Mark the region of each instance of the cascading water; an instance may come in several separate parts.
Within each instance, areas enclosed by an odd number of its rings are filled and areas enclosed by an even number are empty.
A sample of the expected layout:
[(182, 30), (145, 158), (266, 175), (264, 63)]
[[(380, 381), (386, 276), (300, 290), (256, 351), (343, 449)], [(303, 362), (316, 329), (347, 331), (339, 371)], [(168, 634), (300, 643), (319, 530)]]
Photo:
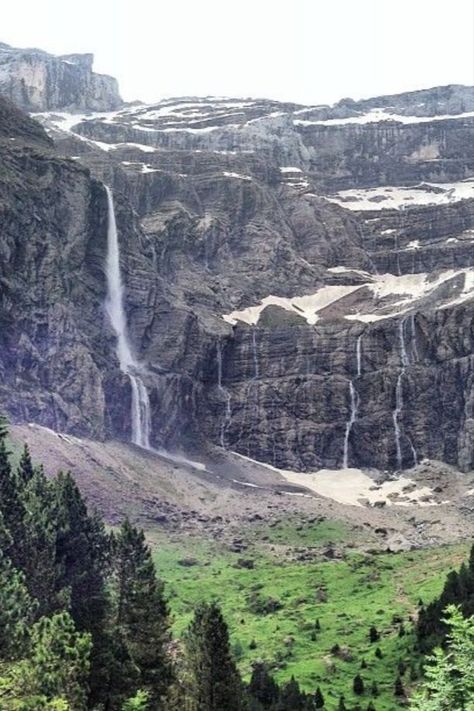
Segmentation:
[(349, 456), (348, 454), (349, 444), (349, 439), (352, 428), (356, 420), (359, 403), (359, 397), (351, 379), (349, 383), (351, 406), (350, 417), (346, 424), (344, 440), (343, 459), (343, 468), (347, 468)]
[(356, 357), (357, 371), (357, 375), (358, 379), (361, 375), (362, 371), (362, 334), (360, 334), (357, 339), (356, 346)]
[(252, 331), (252, 349), (253, 353), (254, 371), (254, 379), (257, 379), (259, 376), (258, 352), (257, 347), (256, 336), (256, 332), (254, 328)]
[(120, 253), (112, 192), (109, 187), (105, 186), (108, 204), (108, 223), (106, 269), (107, 287), (106, 310), (117, 339), (117, 354), (121, 371), (128, 376), (131, 384), (132, 398), (131, 414), (132, 434), (132, 443), (150, 450), (151, 411), (147, 389), (140, 376), (141, 367), (134, 356), (128, 336), (126, 319), (123, 301), (123, 287), (120, 269)]
[(231, 422), (232, 417), (231, 406), (231, 396), (227, 389), (222, 386), (222, 350), (220, 341), (218, 341), (216, 346), (217, 358), (218, 390), (224, 395), (226, 402), (225, 418), (221, 424), (220, 433), (220, 441), (221, 447), (225, 449), (226, 447), (225, 437), (227, 429)]
[[(400, 419), (403, 409), (404, 404), (403, 399), (403, 378), (407, 366), (411, 364), (405, 340), (406, 318), (403, 318), (399, 324), (400, 360), (401, 358), (402, 368), (398, 376), (395, 391), (395, 408), (392, 415), (395, 433), (395, 437), (397, 464), (398, 469), (402, 469), (403, 459), (401, 445), (401, 438)], [(407, 437), (412, 453), (414, 466), (418, 461), (416, 451), (409, 437)], [(415, 340), (414, 320), (410, 321), (412, 329), (412, 340)], [(413, 350), (416, 352), (416, 343)]]

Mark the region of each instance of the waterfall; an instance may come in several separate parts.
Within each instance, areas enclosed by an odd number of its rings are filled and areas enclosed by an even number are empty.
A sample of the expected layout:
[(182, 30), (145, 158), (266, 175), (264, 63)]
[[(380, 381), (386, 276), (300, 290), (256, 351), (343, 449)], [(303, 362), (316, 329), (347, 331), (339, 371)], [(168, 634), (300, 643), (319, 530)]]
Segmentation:
[(104, 186), (107, 194), (108, 211), (107, 251), (106, 264), (107, 291), (106, 310), (117, 339), (117, 355), (119, 362), (120, 370), (129, 377), (132, 394), (131, 416), (132, 432), (132, 443), (149, 450), (150, 442), (151, 418), (149, 396), (140, 374), (142, 367), (135, 358), (128, 336), (126, 319), (124, 307), (123, 288), (120, 269), (120, 252), (112, 192), (109, 187)]
[(357, 375), (358, 379), (361, 375), (362, 371), (362, 351), (361, 346), (362, 338), (362, 334), (360, 334), (357, 339), (356, 346), (356, 357), (357, 371)]
[[(405, 336), (407, 318), (402, 318), (399, 325), (400, 356), (402, 367), (397, 379), (395, 394), (395, 407), (392, 416), (395, 432), (395, 437), (397, 464), (398, 469), (402, 468), (403, 461), (401, 445), (401, 437), (400, 420), (402, 413), (404, 404), (403, 399), (403, 378), (407, 366), (410, 365), (410, 359), (406, 345)], [(414, 323), (412, 316), (410, 322), (412, 334), (412, 348), (413, 354), (417, 357)], [(418, 461), (416, 451), (410, 438), (406, 436), (411, 449), (414, 466)]]
[(217, 361), (217, 382), (218, 388), (225, 398), (226, 402), (225, 417), (220, 428), (220, 443), (222, 448), (225, 449), (226, 447), (225, 437), (227, 429), (231, 422), (232, 417), (231, 404), (231, 396), (227, 389), (222, 384), (222, 351), (221, 342), (217, 341), (216, 349)]
[(399, 331), (400, 349), (401, 361), (404, 369), (409, 364), (409, 360), (408, 353), (406, 348), (405, 339), (405, 328), (406, 318), (402, 318), (399, 324)]
[(348, 468), (348, 458), (349, 438), (353, 425), (356, 420), (359, 403), (359, 397), (351, 379), (349, 383), (351, 406), (351, 410), (349, 419), (346, 424), (344, 440), (343, 461), (343, 468)]
[(402, 464), (401, 437), (399, 422), (399, 417), (403, 408), (403, 400), (402, 379), (404, 372), (404, 367), (399, 374), (396, 386), (396, 406), (392, 416), (394, 425), (395, 433), (396, 452), (397, 460), (397, 468), (401, 470)]
[(254, 379), (257, 379), (259, 376), (259, 371), (258, 356), (256, 338), (256, 331), (254, 328), (252, 331), (252, 349), (253, 353), (254, 371)]

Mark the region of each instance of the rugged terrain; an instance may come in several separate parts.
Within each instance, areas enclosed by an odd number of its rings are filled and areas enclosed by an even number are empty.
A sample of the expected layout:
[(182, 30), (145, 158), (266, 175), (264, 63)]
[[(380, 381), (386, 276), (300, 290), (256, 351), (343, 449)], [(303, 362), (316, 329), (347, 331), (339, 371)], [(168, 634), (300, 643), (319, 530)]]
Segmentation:
[[(293, 473), (352, 467), (396, 471), (432, 459), (466, 472), (472, 469), (474, 428), (472, 338), (474, 180), (473, 175), (474, 89), (450, 86), (359, 102), (345, 100), (334, 106), (305, 107), (263, 100), (189, 97), (165, 100), (155, 105), (108, 103), (112, 111), (95, 113), (80, 82), (72, 82), (86, 103), (48, 100), (57, 83), (49, 79), (39, 86), (36, 120), (17, 121), (14, 107), (2, 103), (0, 199), (2, 214), (1, 405), (15, 423), (33, 423), (82, 438), (130, 440), (131, 381), (118, 368), (115, 337), (104, 311), (108, 213), (104, 182), (114, 190), (129, 331), (150, 399), (152, 446), (212, 461), (231, 451)], [(55, 58), (25, 49), (27, 61), (78, 63), (91, 69), (91, 60)], [(17, 51), (7, 47), (1, 51), (18, 59)]]

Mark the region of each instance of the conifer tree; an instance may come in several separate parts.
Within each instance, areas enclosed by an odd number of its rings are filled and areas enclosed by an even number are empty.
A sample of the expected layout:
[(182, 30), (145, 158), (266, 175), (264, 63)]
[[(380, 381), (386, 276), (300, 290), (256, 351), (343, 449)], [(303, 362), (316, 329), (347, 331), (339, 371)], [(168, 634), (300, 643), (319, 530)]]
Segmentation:
[[(35, 609), (35, 604), (29, 595), (26, 587), (23, 573), (15, 569), (10, 561), (3, 552), (4, 547), (0, 546), (0, 659), (7, 660), (18, 658), (24, 653), (28, 642), (28, 629), (32, 622)], [(5, 535), (0, 537), (5, 541)]]
[(91, 705), (104, 702), (104, 695), (110, 687), (110, 669), (115, 663), (115, 651), (108, 627), (109, 617), (109, 600), (106, 588), (105, 577), (108, 570), (108, 550), (109, 544), (102, 522), (97, 516), (88, 514), (87, 508), (75, 483), (70, 474), (59, 473), (55, 483), (57, 514), (56, 550), (55, 562), (58, 570), (56, 581), (56, 593), (63, 599), (79, 632), (91, 632), (92, 642), (90, 685), (91, 693)]
[(87, 707), (87, 681), (89, 670), (89, 660), (91, 648), (90, 634), (77, 632), (69, 613), (63, 612), (50, 617), (43, 617), (32, 627), (31, 642), (31, 652), (28, 659), (20, 664), (16, 672), (16, 684), (19, 697), (43, 697), (49, 701), (59, 697), (67, 702), (67, 707), (76, 711), (84, 711)]
[(163, 584), (157, 578), (151, 552), (145, 541), (144, 534), (125, 521), (121, 528), (114, 545), (114, 562), (117, 596), (116, 628), (121, 632), (131, 659), (139, 671), (139, 687), (147, 692), (152, 706), (165, 696), (172, 679), (171, 669), (166, 652), (166, 645), (169, 640), (169, 627), (168, 610), (164, 597)]
[(400, 697), (405, 695), (405, 693), (402, 680), (399, 674), (396, 678), (394, 686), (394, 692), (395, 696)]
[(28, 445), (25, 443), (21, 457), (19, 463), (17, 474), (20, 485), (23, 486), (27, 484), (33, 478), (34, 474), (34, 469)]
[(266, 709), (270, 708), (278, 700), (279, 692), (278, 686), (268, 671), (266, 664), (262, 662), (256, 662), (253, 666), (252, 674), (248, 688), (249, 694), (256, 700)]
[(354, 677), (353, 684), (353, 690), (356, 695), (362, 695), (364, 692), (364, 683), (362, 677), (358, 674)]
[(243, 708), (242, 699), (241, 681), (230, 651), (228, 629), (217, 603), (201, 604), (196, 610), (194, 618), (188, 630), (186, 641), (188, 667), (189, 671), (189, 695), (193, 702), (193, 711), (239, 711)]
[(320, 709), (324, 708), (325, 704), (324, 696), (323, 695), (319, 686), (318, 686), (315, 693), (314, 698), (314, 705), (316, 709)]
[(345, 699), (343, 695), (341, 695), (339, 699), (338, 707), (338, 711), (347, 711), (347, 708), (345, 704)]
[(4, 418), (3, 418), (0, 425), (0, 510), (2, 513), (4, 523), (10, 534), (10, 541), (8, 549), (5, 552), (10, 558), (15, 567), (22, 568), (24, 561), (23, 543), (24, 539), (24, 531), (23, 522), (25, 511), (19, 493), (17, 478), (11, 467), (10, 456), (6, 442), (7, 431)]
[(38, 468), (24, 486), (22, 494), (25, 505), (24, 528), (24, 561), (23, 568), (28, 589), (31, 595), (38, 602), (38, 616), (51, 614), (67, 604), (67, 595), (61, 595), (58, 582), (59, 570), (56, 561), (57, 510), (55, 503), (55, 492), (54, 485), (46, 477), (42, 468)]
[(369, 639), (371, 643), (375, 643), (376, 642), (380, 639), (380, 635), (377, 630), (375, 626), (371, 625), (369, 632)]

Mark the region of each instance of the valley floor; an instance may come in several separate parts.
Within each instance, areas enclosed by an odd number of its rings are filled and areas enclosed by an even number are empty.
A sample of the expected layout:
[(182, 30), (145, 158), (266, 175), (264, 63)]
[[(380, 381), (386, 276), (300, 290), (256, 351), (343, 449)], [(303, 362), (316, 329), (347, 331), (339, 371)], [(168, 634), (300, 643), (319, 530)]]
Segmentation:
[[(336, 710), (341, 693), (351, 709), (357, 700), (352, 691), (354, 675), (361, 673), (366, 692), (358, 701), (364, 709), (372, 699), (377, 711), (397, 710), (405, 699), (393, 696), (394, 683), (400, 669), (407, 694), (419, 678), (419, 661), (413, 653), (413, 625), (421, 600), (426, 604), (440, 592), (447, 572), (462, 562), (474, 532), (472, 487), (473, 475), (459, 473), (439, 463), (426, 462), (392, 480), (382, 473), (351, 470), (305, 474), (280, 471), (229, 453), (202, 457), (200, 463), (174, 459), (118, 442), (94, 442), (52, 432), (35, 424), (11, 427), (13, 456), (18, 456), (23, 442), (28, 441), (34, 460), (47, 462), (51, 473), (59, 469), (71, 470), (84, 494), (114, 527), (126, 517), (144, 527), (154, 550), (158, 572), (166, 584), (177, 646), (195, 605), (201, 600), (218, 599), (229, 625), (234, 652), (246, 678), (254, 660), (265, 659), (281, 682), (294, 675), (307, 691), (321, 686), (328, 711)], [(369, 642), (369, 629), (373, 624), (381, 636), (377, 642)], [(374, 681), (379, 690), (376, 698), (370, 694)]]

